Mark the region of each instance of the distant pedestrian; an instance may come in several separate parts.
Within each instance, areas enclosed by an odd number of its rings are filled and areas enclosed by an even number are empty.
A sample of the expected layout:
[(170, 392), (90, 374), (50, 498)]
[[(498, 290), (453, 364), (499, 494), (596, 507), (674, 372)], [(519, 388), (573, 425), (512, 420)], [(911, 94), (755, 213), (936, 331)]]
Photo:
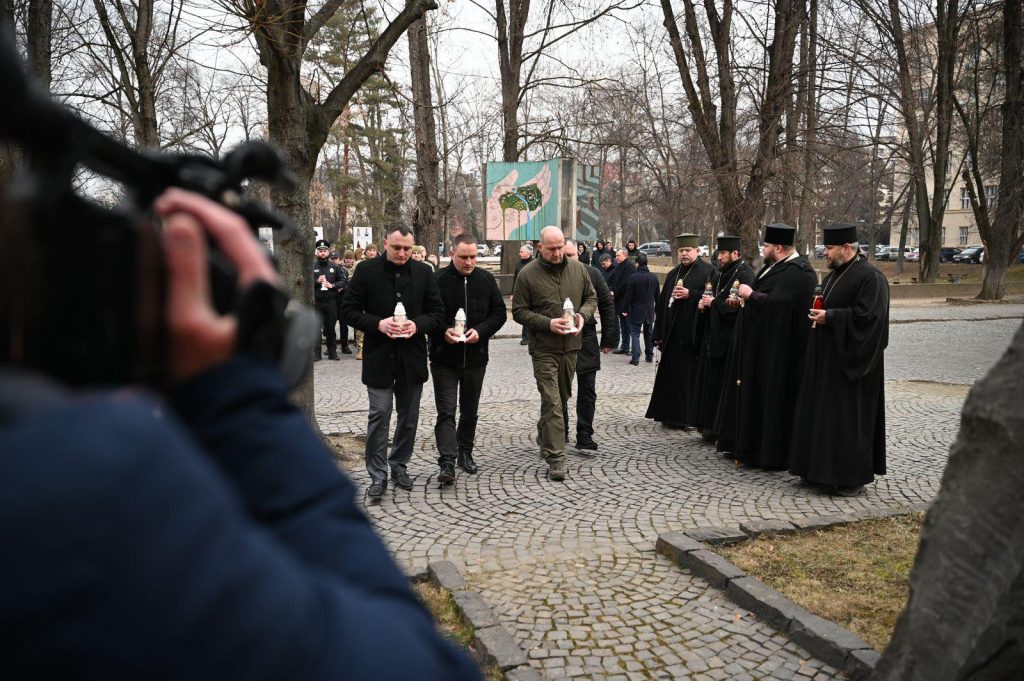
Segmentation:
[(627, 255), (633, 264), (636, 265), (637, 258), (640, 252), (638, 249), (636, 241), (632, 239), (627, 241), (626, 247)]
[[(593, 437), (597, 395), (596, 390), (596, 374), (601, 368), (601, 354), (611, 352), (618, 344), (618, 324), (615, 317), (614, 302), (611, 292), (599, 270), (589, 265), (584, 265), (596, 292), (601, 323), (601, 338), (598, 342), (596, 317), (586, 322), (583, 330), (581, 348), (577, 356), (576, 370), (577, 386), (576, 413), (576, 449), (596, 451), (599, 447)], [(568, 239), (564, 248), (566, 257), (578, 260), (580, 253), (573, 241)], [(566, 425), (566, 438), (568, 438), (568, 415), (567, 404), (563, 404), (563, 418)]]
[(329, 258), (330, 262), (338, 268), (341, 275), (340, 280), (334, 285), (336, 309), (337, 314), (336, 318), (339, 322), (339, 333), (337, 337), (342, 354), (351, 354), (351, 350), (348, 344), (348, 327), (341, 321), (341, 308), (349, 277), (349, 270), (345, 267), (342, 255), (336, 252), (332, 252)]
[(653, 352), (652, 329), (655, 319), (656, 303), (659, 293), (659, 284), (656, 276), (649, 271), (647, 254), (638, 253), (636, 271), (630, 276), (622, 305), (621, 316), (625, 318), (629, 324), (631, 339), (631, 365), (638, 366), (640, 356), (640, 337), (642, 332), (644, 342), (644, 354), (646, 362), (653, 362)]
[[(365, 260), (358, 266), (348, 288), (343, 307), (345, 321), (365, 333), (365, 361), (362, 368), (362, 381), (367, 387), (369, 406), (365, 452), (366, 465), (371, 481), (367, 494), (372, 499), (380, 498), (388, 488), (388, 471), (398, 487), (408, 490), (414, 485), (407, 471), (416, 435), (422, 386), (428, 377), (426, 335), (434, 332), (442, 323), (444, 311), (433, 272), (426, 264), (410, 259), (414, 238), (411, 230), (401, 225), (389, 228), (385, 240), (386, 257)], [(396, 406), (398, 419), (390, 456), (387, 449), (391, 413)]]
[[(514, 287), (513, 319), (530, 329), (530, 350), (536, 382), (541, 398), (541, 411), (538, 426), (538, 441), (542, 455), (548, 464), (548, 477), (557, 482), (565, 479), (565, 428), (562, 405), (570, 395), (584, 323), (593, 317), (597, 308), (597, 296), (584, 265), (564, 257), (565, 238), (558, 226), (548, 226), (541, 231), (541, 256), (521, 270)], [(573, 307), (571, 316), (566, 314), (565, 300)]]
[[(507, 320), (506, 308), (493, 274), (476, 266), (478, 254), (476, 239), (470, 232), (454, 237), (450, 264), (435, 275), (444, 310), (444, 322), (433, 333), (431, 339), (431, 365), (437, 416), (434, 432), (439, 456), (439, 483), (454, 482), (456, 465), (470, 475), (476, 473), (478, 468), (473, 456), (479, 403), (489, 356), (488, 349), (489, 339), (494, 336)], [(461, 329), (455, 328), (460, 309), (464, 315)]]
[(613, 265), (613, 260), (612, 256), (603, 252), (597, 262), (597, 265), (606, 283), (611, 287), (611, 278), (614, 272)]
[[(520, 247), (519, 254), (519, 261), (516, 265), (513, 277), (512, 287), (513, 291), (519, 274), (524, 267), (533, 261), (534, 257), (533, 251), (529, 245), (525, 244)], [(522, 328), (520, 345), (527, 346), (529, 342), (528, 337), (529, 333), (527, 328), (524, 324)], [(514, 302), (514, 294), (511, 301)]]
[(789, 470), (809, 483), (823, 485), (843, 496), (858, 495), (875, 476), (886, 474), (885, 408), (884, 399), (884, 352), (888, 342), (889, 289), (887, 279), (860, 254), (856, 225), (836, 224), (823, 229), (823, 240), (829, 273), (822, 284), (823, 308), (808, 310), (811, 328), (798, 400), (796, 404)]
[(576, 256), (579, 261), (580, 262), (585, 265), (590, 265), (591, 263), (590, 253), (588, 249), (584, 243), (580, 242), (576, 247)]
[(620, 324), (620, 348), (613, 354), (630, 354), (630, 330), (628, 320), (621, 315), (623, 310), (622, 306), (629, 280), (635, 270), (635, 266), (629, 258), (626, 249), (619, 249), (615, 254), (615, 262), (610, 284), (615, 301), (616, 316)]
[[(336, 345), (337, 294), (333, 289), (345, 278), (342, 268), (331, 263), (329, 258), (331, 245), (329, 241), (321, 239), (315, 243), (315, 261), (313, 271), (313, 284), (316, 309), (321, 319), (321, 333), (325, 340), (328, 358), (332, 360), (338, 360)], [(314, 361), (319, 361), (323, 357), (318, 336), (314, 352)]]

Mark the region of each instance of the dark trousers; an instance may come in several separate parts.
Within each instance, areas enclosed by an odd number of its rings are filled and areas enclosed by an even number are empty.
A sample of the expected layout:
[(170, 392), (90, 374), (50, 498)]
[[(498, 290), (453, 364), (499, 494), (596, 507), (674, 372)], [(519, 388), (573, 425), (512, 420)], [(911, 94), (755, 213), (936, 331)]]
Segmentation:
[(339, 329), (338, 340), (342, 347), (347, 347), (349, 342), (349, 333), (348, 326), (341, 321), (341, 311), (342, 300), (340, 295), (336, 305), (337, 317), (339, 324)]
[[(434, 389), (437, 418), (434, 430), (436, 444), (439, 454), (438, 465), (454, 464), (458, 454), (472, 454), (478, 417), (478, 409), (486, 365), (457, 369), (432, 362), (431, 369)], [(458, 422), (456, 426), (456, 407), (459, 413)]]
[(617, 308), (616, 314), (620, 327), (620, 339), (621, 337), (620, 350), (629, 352), (630, 348), (630, 342), (631, 338), (630, 331), (630, 323), (629, 318), (622, 315), (622, 310)]
[[(373, 482), (387, 481), (389, 467), (392, 472), (405, 471), (412, 454), (417, 429), (422, 383), (407, 385), (403, 382), (396, 382), (392, 388), (375, 388), (367, 386), (369, 409), (365, 450), (366, 468)], [(388, 433), (392, 411), (397, 406), (397, 422), (390, 457), (388, 453)]]
[[(596, 381), (597, 369), (583, 373), (577, 373), (576, 431), (577, 441), (582, 437), (585, 439), (592, 438), (594, 432), (593, 423), (596, 407)], [(563, 402), (563, 417), (565, 425), (566, 440), (568, 438), (568, 413), (567, 402)]]
[(644, 342), (645, 358), (650, 360), (653, 356), (652, 326), (650, 321), (638, 322), (630, 321), (630, 333), (632, 345), (631, 361), (639, 362), (640, 352), (640, 335), (642, 330)]
[(528, 341), (528, 329), (525, 325), (522, 327), (521, 340), (526, 341)]
[[(326, 346), (329, 357), (336, 355), (336, 336), (335, 327), (337, 320), (337, 304), (335, 300), (331, 299), (326, 301), (316, 301), (316, 308), (321, 318), (322, 328), (322, 333), (326, 341)], [(315, 344), (315, 356), (321, 356), (321, 352), (319, 342)]]

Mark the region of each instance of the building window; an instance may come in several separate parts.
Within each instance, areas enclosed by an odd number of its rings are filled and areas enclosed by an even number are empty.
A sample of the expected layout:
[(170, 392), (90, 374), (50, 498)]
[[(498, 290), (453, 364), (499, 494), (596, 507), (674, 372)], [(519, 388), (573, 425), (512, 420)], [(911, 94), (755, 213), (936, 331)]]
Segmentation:
[(967, 227), (959, 227), (959, 244), (964, 246), (968, 244), (969, 228)]
[(988, 203), (989, 208), (994, 207), (997, 201), (998, 197), (998, 185), (989, 185), (985, 187), (986, 198)]
[(969, 193), (966, 188), (961, 188), (961, 198), (960, 196), (961, 208), (962, 210), (966, 210), (971, 208), (971, 201)]

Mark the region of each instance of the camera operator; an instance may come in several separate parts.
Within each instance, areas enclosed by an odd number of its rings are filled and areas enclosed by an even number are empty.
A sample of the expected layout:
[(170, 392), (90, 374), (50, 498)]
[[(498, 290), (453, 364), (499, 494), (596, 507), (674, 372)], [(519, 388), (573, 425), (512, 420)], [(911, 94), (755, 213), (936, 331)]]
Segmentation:
[[(217, 314), (211, 304), (207, 259), (207, 236), (237, 268), (240, 290), (260, 281), (277, 284), (277, 275), (240, 217), (215, 203), (179, 190), (168, 190), (154, 205), (164, 222), (162, 249), (167, 271), (165, 316), (169, 337), (170, 384), (162, 395), (135, 391), (74, 393), (35, 374), (20, 371), (8, 355), (0, 372), (0, 456), (5, 490), (0, 497), (0, 585), (0, 626), (5, 674), (15, 678), (190, 679), (475, 679), (480, 675), (468, 659), (442, 638), (355, 503), (353, 484), (338, 470), (301, 411), (289, 402), (281, 373), (268, 362), (236, 351), (238, 319)], [(8, 332), (17, 348), (17, 323)]]

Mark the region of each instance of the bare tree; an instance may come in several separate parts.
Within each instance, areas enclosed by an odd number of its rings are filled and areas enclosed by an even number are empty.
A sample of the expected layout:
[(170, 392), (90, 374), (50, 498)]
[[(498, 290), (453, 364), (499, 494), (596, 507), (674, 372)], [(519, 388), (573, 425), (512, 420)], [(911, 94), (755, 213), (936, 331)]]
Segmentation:
[(416, 183), (415, 188), (416, 206), (412, 222), (417, 241), (432, 250), (440, 237), (439, 180), (439, 162), (431, 83), (431, 62), (426, 17), (412, 23), (408, 32), (414, 128), (416, 148)]
[[(799, 0), (777, 0), (774, 6), (774, 24), (771, 39), (766, 47), (768, 64), (757, 110), (757, 145), (745, 182), (741, 187), (740, 159), (737, 154), (737, 107), (739, 99), (733, 55), (732, 28), (734, 9), (732, 0), (725, 0), (720, 13), (715, 3), (704, 3), (706, 26), (699, 22), (693, 0), (683, 0), (683, 17), (686, 41), (681, 36), (671, 0), (661, 0), (665, 24), (696, 129), (709, 158), (727, 231), (741, 236), (744, 254), (751, 259), (758, 258), (759, 231), (765, 212), (765, 188), (777, 157), (777, 142), (792, 83), (792, 58), (803, 5)], [(713, 62), (709, 60), (701, 30), (706, 30), (713, 50)], [(713, 92), (711, 68), (716, 68), (717, 98)]]

